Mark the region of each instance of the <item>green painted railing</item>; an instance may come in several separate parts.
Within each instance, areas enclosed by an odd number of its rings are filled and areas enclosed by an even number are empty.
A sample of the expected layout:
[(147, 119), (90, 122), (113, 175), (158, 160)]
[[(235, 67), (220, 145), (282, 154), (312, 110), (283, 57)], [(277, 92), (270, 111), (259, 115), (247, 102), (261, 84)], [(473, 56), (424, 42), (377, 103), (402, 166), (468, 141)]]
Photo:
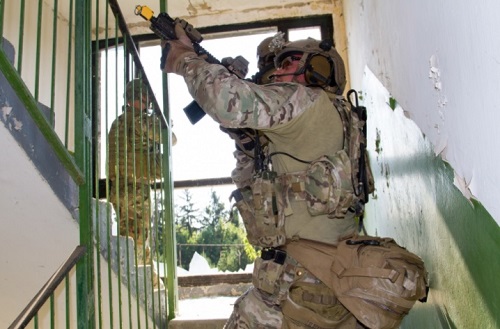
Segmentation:
[(21, 329), (26, 327), (33, 320), (35, 323), (35, 328), (38, 328), (38, 313), (48, 300), (50, 304), (50, 323), (51, 327), (55, 327), (55, 291), (63, 280), (65, 280), (65, 287), (66, 295), (64, 295), (66, 309), (65, 318), (66, 328), (70, 328), (70, 320), (69, 305), (70, 301), (69, 290), (69, 273), (78, 261), (85, 255), (86, 247), (78, 245), (68, 258), (39, 291), (7, 329)]
[(17, 72), (9, 61), (4, 51), (0, 49), (0, 69), (12, 87), (30, 115), (39, 128), (42, 133), (53, 148), (57, 156), (68, 172), (77, 184), (82, 184), (84, 180), (83, 174), (76, 164), (73, 158), (69, 153), (65, 146), (61, 142), (59, 138), (50, 124), (39, 109), (36, 102), (31, 93)]
[[(78, 263), (72, 276), (67, 278), (64, 293), (66, 300), (73, 300), (77, 303), (67, 302), (63, 310), (53, 295), (47, 299), (48, 316), (35, 314), (32, 319), (35, 329), (49, 322), (49, 327), (59, 326), (61, 313), (66, 315), (65, 324), (66, 328), (165, 328), (175, 315), (177, 304), (176, 254), (173, 214), (173, 187), (170, 158), (172, 134), (168, 120), (155, 98), (141, 62), (137, 46), (128, 29), (116, 0), (71, 0), (67, 2), (38, 0), (35, 6), (26, 6), (26, 0), (0, 0), (0, 34), (12, 42), (16, 51), (15, 61), (12, 65), (4, 51), (0, 49), (0, 67), (7, 80), (65, 168), (79, 187), (78, 223), (80, 230), (80, 244), (88, 250)], [(164, 153), (160, 158), (161, 176), (154, 170), (148, 173), (148, 178), (162, 176), (151, 181), (152, 216), (146, 228), (150, 239), (156, 239), (151, 250), (151, 262), (145, 266), (137, 266), (137, 252), (128, 238), (119, 234), (120, 211), (111, 205), (109, 192), (118, 186), (112, 187), (109, 178), (108, 158), (118, 155), (107, 152), (109, 139), (107, 130), (111, 119), (121, 114), (119, 103), (123, 100), (120, 96), (129, 80), (140, 77), (148, 87), (148, 102), (160, 124), (152, 126), (152, 134), (161, 136), (160, 140), (144, 144), (145, 149), (156, 149), (162, 144)], [(47, 118), (40, 109), (40, 104), (46, 104), (50, 112)], [(100, 69), (116, 72), (102, 79)], [(154, 289), (153, 280), (163, 280), (159, 285), (167, 288)], [(135, 192), (122, 201), (122, 207), (136, 196)], [(37, 17), (35, 25), (27, 25), (27, 17)], [(150, 169), (152, 164), (140, 162), (134, 172), (145, 166)], [(136, 147), (145, 141), (132, 139), (131, 147)], [(113, 105), (107, 104), (108, 94), (114, 99)], [(153, 261), (156, 269), (146, 273), (146, 267), (153, 267)], [(165, 277), (156, 277), (158, 271), (166, 273)], [(76, 281), (76, 287), (69, 285), (70, 280)], [(135, 221), (136, 230), (141, 228), (139, 222)], [(126, 265), (120, 267), (122, 256)], [(77, 315), (76, 319), (70, 316), (74, 311)], [(104, 193), (98, 188), (104, 184)], [(105, 129), (99, 128), (103, 120)], [(131, 252), (133, 257), (124, 257)], [(15, 16), (5, 17), (13, 12)], [(15, 30), (13, 24), (20, 24)], [(103, 29), (103, 35), (96, 36)], [(105, 173), (101, 176), (102, 166)]]

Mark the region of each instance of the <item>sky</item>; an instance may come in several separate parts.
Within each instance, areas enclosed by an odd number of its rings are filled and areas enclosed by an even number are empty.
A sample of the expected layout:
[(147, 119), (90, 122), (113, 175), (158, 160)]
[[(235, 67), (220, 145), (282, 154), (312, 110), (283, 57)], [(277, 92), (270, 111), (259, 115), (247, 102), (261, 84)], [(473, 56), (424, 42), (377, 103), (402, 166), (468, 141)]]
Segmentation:
[[(171, 115), (173, 130), (177, 138), (177, 143), (172, 149), (172, 173), (174, 181), (210, 178), (229, 177), (234, 167), (236, 162), (233, 156), (234, 143), (225, 133), (221, 132), (217, 123), (207, 116), (202, 119), (194, 125), (189, 122), (183, 110), (193, 100), (182, 77), (174, 74), (168, 74), (168, 84), (170, 99), (169, 107)], [(200, 45), (218, 59), (229, 57), (243, 56), (249, 63), (247, 79), (257, 72), (257, 61), (256, 50), (259, 43), (267, 37), (275, 35), (275, 31), (263, 31), (256, 34), (216, 39), (204, 39)], [(141, 61), (158, 103), (163, 105), (162, 80), (163, 72), (159, 69), (160, 64), (161, 50), (160, 46), (151, 46), (149, 47), (140, 47)], [(207, 205), (212, 187), (196, 188), (190, 190), (197, 208), (201, 210)], [(320, 38), (319, 29), (309, 29), (294, 30), (290, 35), (291, 41), (309, 37)], [(231, 205), (228, 198), (235, 185), (213, 187), (228, 211)], [(184, 194), (182, 190), (176, 190), (174, 194), (174, 203), (180, 204), (184, 202), (179, 197)], [(109, 77), (115, 76), (114, 68), (107, 68)], [(108, 130), (114, 118), (111, 112), (112, 117), (108, 118)]]

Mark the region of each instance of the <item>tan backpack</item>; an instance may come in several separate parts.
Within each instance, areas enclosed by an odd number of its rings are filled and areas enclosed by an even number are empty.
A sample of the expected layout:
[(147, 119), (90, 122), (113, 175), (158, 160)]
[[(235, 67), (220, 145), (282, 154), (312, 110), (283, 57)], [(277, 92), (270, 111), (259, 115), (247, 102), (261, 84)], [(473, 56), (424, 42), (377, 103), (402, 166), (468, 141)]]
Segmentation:
[(428, 293), (427, 274), (422, 259), (399, 245), (391, 238), (383, 238), (367, 236), (362, 236), (341, 241), (337, 247), (310, 241), (302, 240), (288, 244), (286, 249), (289, 254), (333, 290), (336, 297), (359, 321), (369, 328), (397, 328), (413, 306), (417, 300), (424, 302)]

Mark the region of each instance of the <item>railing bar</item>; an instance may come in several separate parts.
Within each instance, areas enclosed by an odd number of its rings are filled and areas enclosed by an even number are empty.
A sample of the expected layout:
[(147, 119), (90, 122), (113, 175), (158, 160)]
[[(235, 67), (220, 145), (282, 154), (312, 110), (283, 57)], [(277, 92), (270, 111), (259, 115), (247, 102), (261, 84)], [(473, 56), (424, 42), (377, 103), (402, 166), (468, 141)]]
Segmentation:
[[(95, 172), (94, 179), (94, 188), (96, 192), (95, 203), (95, 220), (96, 230), (95, 234), (96, 238), (96, 257), (95, 259), (96, 263), (97, 307), (98, 311), (97, 316), (97, 322), (98, 328), (102, 328), (103, 321), (102, 310), (102, 289), (101, 274), (102, 276), (101, 267), (101, 221), (99, 209), (100, 209), (99, 201), (100, 199), (99, 188), (95, 188), (99, 185), (100, 159), (101, 161), (99, 154), (101, 146), (102, 147), (100, 143), (95, 143), (96, 147), (93, 149), (95, 161), (94, 172)], [(98, 40), (97, 36), (99, 29), (99, 19), (100, 15), (99, 8), (99, 0), (95, 0), (95, 24), (94, 31), (96, 31), (95, 36), (94, 59), (94, 71), (97, 75), (100, 69), (100, 62), (99, 57), (100, 53), (97, 46), (98, 44)], [(93, 97), (95, 108), (100, 110), (100, 106), (98, 103), (101, 95), (100, 88), (95, 88), (93, 92), (95, 96)], [(97, 115), (94, 121), (96, 127), (99, 127), (101, 122), (100, 115)]]
[[(126, 259), (126, 267), (127, 271), (126, 275), (127, 279), (127, 297), (129, 313), (129, 325), (133, 326), (132, 316), (131, 312), (132, 308), (131, 293), (131, 288), (130, 271), (131, 267), (130, 260), (130, 248), (128, 240), (125, 247), (127, 256)], [(128, 122), (127, 116), (129, 111), (123, 111), (125, 125), (124, 126), (123, 149), (123, 153), (124, 161), (127, 165), (124, 166), (125, 175), (124, 176), (124, 182), (123, 186), (128, 186), (128, 142), (127, 144), (128, 136), (127, 134), (128, 130), (127, 124)], [(125, 188), (124, 195), (123, 199), (125, 204), (122, 206), (125, 209), (124, 214), (126, 232), (126, 236), (128, 236), (129, 218), (129, 206), (128, 208), (129, 197), (128, 188)], [(124, 50), (123, 54), (124, 60), (126, 64), (127, 60), (126, 42), (124, 42)], [(126, 91), (126, 79), (123, 79), (123, 90)], [(126, 105), (126, 95), (123, 96), (125, 107)], [(124, 219), (119, 219), (121, 221)], [(118, 139), (118, 141), (122, 141)], [(120, 231), (120, 235), (122, 234)], [(118, 180), (119, 182), (119, 175)]]
[(55, 311), (54, 298), (54, 294), (53, 292), (50, 296), (50, 325), (51, 329), (54, 329), (55, 327)]
[(20, 77), (16, 70), (13, 68), (3, 50), (0, 49), (0, 66), (1, 70), (17, 95), (28, 111), (30, 115), (40, 129), (40, 130), (54, 150), (57, 156), (77, 184), (80, 185), (84, 183), (84, 178), (83, 174), (77, 166), (73, 158), (61, 142), (59, 138), (39, 109), (37, 104), (33, 98), (24, 82)]
[[(121, 285), (122, 277), (121, 272), (121, 263), (118, 267), (118, 283), (119, 305), (119, 320), (120, 328), (124, 328), (123, 327), (124, 318), (122, 310), (122, 292)], [(121, 260), (121, 239), (119, 238), (120, 234), (120, 220), (121, 216), (120, 211), (120, 198), (117, 198), (117, 209), (115, 209), (117, 217), (118, 234), (117, 243), (117, 258)], [(118, 82), (115, 85), (115, 115), (116, 119), (119, 115), (118, 98)], [(118, 76), (118, 51), (115, 51), (115, 81), (119, 81)], [(118, 168), (112, 168), (115, 170), (115, 174), (117, 178), (118, 183), (114, 186), (116, 195), (119, 196), (119, 181)], [(115, 44), (118, 44), (118, 28), (116, 18), (115, 23), (114, 29), (115, 33)], [(119, 163), (119, 155), (117, 151), (113, 156), (115, 156), (116, 163)], [(115, 140), (117, 141), (119, 137), (119, 133), (118, 128), (115, 135)]]
[(35, 78), (35, 89), (34, 96), (37, 101), (39, 101), (39, 86), (40, 56), (41, 42), (42, 20), (43, 0), (39, 0), (38, 8), (37, 31), (36, 52)]
[[(153, 202), (154, 206), (154, 223), (151, 223), (150, 228), (151, 234), (152, 236), (152, 231), (151, 226), (153, 226), (155, 231), (154, 237), (156, 237), (154, 245), (154, 251), (152, 247), (151, 253), (152, 273), (152, 277), (157, 276), (156, 281), (157, 279), (158, 303), (158, 309), (161, 314), (161, 294), (160, 290), (162, 283), (160, 276), (160, 271), (158, 261), (156, 263), (156, 267), (154, 264), (154, 259), (158, 260), (159, 258), (158, 246), (160, 245), (161, 238), (159, 234), (159, 222), (158, 218), (159, 214), (158, 207), (158, 203), (159, 203), (156, 189), (153, 189), (154, 193), (154, 198)], [(153, 314), (156, 314), (155, 309), (155, 297), (154, 288), (152, 286)], [(155, 180), (159, 173), (157, 171), (157, 167), (156, 164), (153, 168), (153, 176)], [(153, 126), (153, 135), (156, 136), (156, 123)], [(153, 319), (153, 327), (156, 327), (156, 315)], [(156, 149), (156, 137), (153, 141), (153, 148)], [(160, 159), (160, 169), (162, 164), (161, 161), (161, 156)], [(161, 316), (159, 326), (161, 327)], [(157, 272), (156, 274), (155, 268), (157, 268)], [(153, 260), (153, 255), (155, 256)]]
[(3, 49), (3, 29), (4, 15), (5, 1), (3, 0), (1, 1), (0, 2), (0, 37), (0, 49)]
[(226, 185), (232, 185), (233, 183), (232, 178), (230, 177), (221, 177), (217, 178), (209, 178), (203, 179), (189, 180), (175, 181), (174, 184), (174, 188), (177, 189), (184, 188), (203, 187), (207, 186)]
[[(156, 222), (156, 211), (157, 207), (156, 200), (156, 191), (154, 201), (149, 203), (154, 205), (153, 210), (150, 214), (150, 218), (148, 222), (148, 233), (151, 241), (153, 241), (153, 237), (154, 235), (156, 241), (154, 243), (155, 249), (158, 242), (158, 234), (153, 234), (153, 225), (156, 229), (158, 227), (152, 223), (151, 218), (153, 218)], [(155, 165), (153, 168), (153, 177), (156, 177), (156, 128), (156, 124), (153, 114), (152, 118), (146, 117), (148, 133), (149, 137), (149, 131), (150, 127), (149, 120), (152, 119), (152, 133), (154, 137), (153, 140), (152, 145), (154, 152), (154, 156), (153, 161), (155, 161)], [(154, 283), (156, 278), (157, 284), (157, 288), (160, 289), (160, 280), (158, 275), (155, 279), (155, 268), (153, 263), (153, 259), (155, 254), (153, 249), (150, 244), (150, 258), (151, 272), (150, 279), (152, 283)], [(153, 320), (152, 323), (154, 328), (156, 327), (155, 304), (154, 288), (154, 284), (151, 285), (152, 316)], [(151, 182), (151, 157), (147, 157), (148, 178), (148, 182)], [(151, 150), (150, 139), (147, 139), (147, 148)], [(152, 190), (149, 184), (149, 198), (151, 201), (151, 194)], [(149, 96), (147, 100), (149, 102)]]
[(25, 327), (37, 313), (50, 296), (51, 296), (59, 284), (79, 260), (86, 252), (86, 247), (79, 245), (75, 249), (69, 257), (49, 279), (35, 296), (21, 313), (7, 329), (21, 329)]
[[(137, 328), (141, 329), (140, 312), (139, 283), (138, 258), (138, 250), (137, 241), (138, 223), (137, 212), (133, 211), (134, 244), (134, 250), (133, 248), (135, 263), (135, 286), (136, 300), (137, 324)], [(133, 151), (132, 154), (132, 165), (133, 177), (137, 177), (136, 158), (136, 133), (131, 136), (125, 136), (125, 140), (132, 139), (132, 143), (131, 147)], [(131, 131), (135, 132), (135, 124), (136, 110), (133, 104), (130, 106), (132, 111), (131, 116), (132, 116), (131, 125)], [(130, 195), (127, 195), (127, 219), (126, 227), (127, 231), (127, 237), (129, 234), (129, 229), (130, 207), (128, 207), (130, 203)], [(134, 204), (137, 199), (137, 180), (133, 179), (132, 182), (133, 187), (132, 196)], [(132, 103), (134, 103), (135, 97), (135, 88), (132, 88)], [(131, 67), (131, 76), (135, 76), (133, 71), (133, 67)], [(125, 103), (130, 96), (125, 94)], [(128, 57), (128, 51), (124, 51), (124, 56)], [(125, 108), (124, 113), (128, 113), (128, 109)], [(131, 289), (129, 287), (129, 299)], [(128, 49), (128, 43), (126, 48), (124, 49)], [(128, 132), (128, 128), (124, 129)], [(127, 150), (124, 154), (128, 154)], [(128, 270), (130, 274), (130, 268)]]
[[(140, 314), (139, 284), (144, 284), (144, 291), (147, 292), (146, 285), (146, 281), (147, 277), (146, 272), (146, 259), (145, 220), (144, 212), (145, 206), (144, 195), (145, 193), (144, 184), (140, 183), (140, 192), (137, 188), (137, 181), (134, 179), (134, 200), (137, 200), (137, 191), (142, 195), (140, 195), (142, 214), (141, 213), (142, 219), (140, 224), (137, 212), (134, 210), (134, 231), (136, 267), (137, 269), (139, 264), (138, 253), (138, 249), (141, 248), (142, 256), (141, 262), (143, 274), (142, 278), (142, 282), (139, 282), (139, 271), (136, 269), (136, 302), (137, 314)], [(135, 127), (137, 114), (135, 111), (142, 112), (145, 104), (143, 104), (142, 87), (142, 81), (139, 86), (139, 94), (135, 94), (135, 88), (133, 88), (132, 96), (133, 104), (138, 97), (140, 99), (139, 105), (141, 109), (137, 110), (134, 105), (131, 106), (134, 117), (132, 121), (133, 128), (132, 131), (136, 131), (137, 127)], [(133, 149), (136, 150), (136, 143), (139, 143), (139, 150), (140, 154), (144, 154), (144, 125), (142, 113), (139, 117), (139, 122), (140, 136), (138, 141), (135, 133), (132, 139)], [(136, 167), (137, 159), (134, 151), (133, 168), (134, 166), (134, 177), (142, 177), (144, 170), (144, 157), (140, 155), (138, 163), (139, 168)], [(148, 329), (148, 307), (144, 307), (146, 327)], [(143, 78), (140, 70), (137, 75), (140, 80)], [(140, 247), (137, 244), (137, 240), (141, 239), (142, 243)], [(136, 75), (133, 65), (131, 69), (133, 73), (132, 77)], [(141, 328), (141, 323), (138, 319), (138, 328)], [(141, 235), (139, 238), (138, 230), (141, 229)], [(144, 300), (147, 301), (147, 293)], [(148, 211), (148, 215), (150, 215), (150, 211)]]
[(72, 82), (71, 75), (72, 52), (72, 48), (73, 42), (72, 44), (73, 20), (73, 0), (70, 0), (69, 17), (69, 22), (68, 43), (68, 47), (67, 54), (68, 52), (67, 64), (68, 62), (67, 69), (66, 94), (66, 102), (65, 125), (65, 135), (64, 144), (66, 148), (68, 147), (69, 133), (69, 128), (70, 106), (70, 100), (71, 80)]
[(65, 278), (65, 289), (66, 307), (66, 311), (65, 309), (66, 315), (66, 328), (69, 329), (70, 329), (71, 325), (71, 320), (70, 305), (70, 283), (69, 274), (67, 274)]
[[(107, 202), (107, 211), (106, 215), (107, 221), (107, 246), (108, 254), (107, 252), (108, 281), (109, 309), (108, 309), (110, 321), (110, 328), (114, 328), (113, 296), (112, 279), (111, 254), (111, 238), (112, 234), (111, 227), (111, 218), (110, 203)], [(106, 144), (106, 162), (105, 166), (106, 176), (106, 200), (109, 201), (110, 197), (109, 166), (109, 160), (111, 155), (109, 153), (109, 139), (107, 129), (109, 124), (108, 119), (108, 102), (106, 101), (104, 106), (105, 108), (105, 126), (106, 131), (105, 136)], [(108, 85), (109, 78), (108, 74), (109, 70), (108, 65), (108, 57), (109, 53), (108, 34), (109, 7), (106, 1), (105, 12), (105, 81), (104, 79), (105, 87), (105, 95), (108, 95), (109, 83)]]
[[(166, 241), (170, 241), (170, 248), (165, 252), (166, 258), (165, 266), (167, 267), (165, 272), (168, 278), (166, 291), (168, 303), (167, 318), (167, 322), (174, 318), (177, 310), (178, 298), (178, 285), (177, 280), (175, 243), (176, 245), (175, 226), (173, 215), (174, 214), (173, 195), (174, 188), (172, 180), (171, 164), (171, 140), (172, 132), (170, 129), (163, 135), (163, 142), (167, 149), (163, 156), (165, 167), (163, 171), (164, 182), (164, 218), (166, 230), (165, 231)], [(163, 102), (164, 110), (167, 116), (167, 123), (170, 123), (169, 99), (168, 88), (168, 79), (166, 75), (162, 75), (163, 97)], [(168, 7), (168, 0), (163, 0), (158, 2), (160, 3), (160, 12), (166, 12)]]
[(20, 11), (20, 27), (19, 36), (18, 51), (18, 55), (17, 70), (21, 76), (22, 71), (22, 63), (24, 40), (24, 31), (25, 11), (25, 0), (21, 0), (20, 5), (21, 6)]
[(55, 110), (54, 112), (55, 104), (55, 86), (56, 66), (57, 44), (58, 9), (58, 0), (54, 0), (53, 21), (53, 35), (52, 42), (53, 40), (52, 51), (52, 77), (51, 81), (50, 110), (50, 123), (54, 123), (55, 117)]

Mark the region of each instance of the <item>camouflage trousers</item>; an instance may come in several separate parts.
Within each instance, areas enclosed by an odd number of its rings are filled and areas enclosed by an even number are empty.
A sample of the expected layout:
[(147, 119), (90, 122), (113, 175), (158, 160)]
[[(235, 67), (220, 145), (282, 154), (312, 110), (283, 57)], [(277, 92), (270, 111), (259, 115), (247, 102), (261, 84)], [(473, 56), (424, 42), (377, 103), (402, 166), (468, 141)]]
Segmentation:
[(318, 329), (327, 328), (350, 329), (359, 329), (364, 328), (356, 319), (336, 298), (333, 291), (292, 258), (282, 252), (280, 261), (266, 253), (265, 257), (270, 259), (258, 258), (254, 265), (254, 271), (252, 276), (253, 286), (236, 300), (231, 316), (225, 325), (223, 329), (238, 329), (242, 328), (249, 329), (296, 329), (309, 328)]
[(150, 257), (149, 234), (151, 209), (150, 194), (150, 185), (146, 183), (138, 183), (134, 184), (129, 184), (124, 186), (120, 186), (117, 193), (115, 185), (113, 185), (110, 192), (110, 200), (113, 205), (118, 217), (119, 229), (120, 236), (129, 236), (134, 239), (137, 258), (137, 264), (148, 264), (150, 261)]

